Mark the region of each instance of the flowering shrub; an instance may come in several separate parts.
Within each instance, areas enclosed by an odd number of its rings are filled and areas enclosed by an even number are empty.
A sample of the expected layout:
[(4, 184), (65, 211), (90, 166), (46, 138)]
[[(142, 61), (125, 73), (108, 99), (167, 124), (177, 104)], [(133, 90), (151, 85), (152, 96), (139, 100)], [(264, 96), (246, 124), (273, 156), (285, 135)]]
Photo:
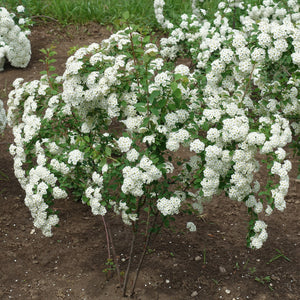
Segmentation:
[[(245, 203), (250, 216), (248, 246), (259, 249), (267, 238), (267, 224), (257, 218), (261, 212), (270, 215), (275, 208), (283, 212), (286, 206), (284, 198), (288, 191), (291, 166), (284, 149), (300, 131), (299, 125), (296, 121), (299, 116), (300, 15), (298, 2), (290, 0), (285, 8), (268, 0), (261, 6), (245, 6), (239, 1), (221, 2), (213, 22), (204, 19), (205, 13), (194, 4), (197, 15), (182, 15), (180, 25), (172, 24), (162, 16), (164, 1), (156, 0), (154, 4), (158, 22), (170, 31), (170, 37), (161, 39), (158, 45), (129, 27), (114, 34), (100, 45), (95, 43), (78, 50), (68, 59), (63, 77), (52, 76), (50, 66), (40, 79), (25, 84), (21, 78), (13, 82), (14, 89), (9, 95), (8, 123), (13, 129), (15, 140), (9, 151), (14, 157), (15, 174), (26, 193), (25, 203), (30, 209), (35, 224), (46, 236), (52, 236), (51, 228), (58, 223), (58, 217), (52, 206), (56, 199), (65, 198), (70, 192), (90, 206), (93, 214), (104, 216), (108, 211), (120, 215), (124, 223), (131, 226), (136, 234), (140, 219), (147, 215), (146, 234), (159, 230), (161, 224), (167, 225), (178, 212), (202, 212), (204, 202), (223, 191), (233, 200)], [(265, 162), (269, 171), (270, 179), (262, 190), (254, 175)], [(176, 58), (183, 55), (190, 59), (191, 67), (176, 64)], [(54, 51), (48, 50), (45, 62), (48, 66)], [(191, 232), (196, 230), (195, 224), (188, 222), (187, 227)], [(238, 9), (240, 14), (240, 19), (231, 17)], [(228, 21), (235, 19), (234, 26)]]
[[(12, 66), (17, 67), (25, 68), (28, 64), (30, 60), (31, 56), (31, 47), (29, 39), (26, 37), (30, 34), (30, 30), (27, 29), (27, 26), (30, 22), (28, 18), (19, 18), (14, 14), (7, 11), (5, 7), (0, 7), (0, 71), (3, 71), (5, 60), (6, 58)], [(17, 6), (17, 13), (21, 14), (25, 10), (23, 6)]]
[[(180, 24), (176, 26), (157, 15), (157, 20), (164, 27), (171, 29), (170, 37), (161, 40), (162, 49), (161, 53), (164, 58), (173, 60), (183, 53), (191, 58), (197, 79), (202, 102), (200, 118), (195, 121), (198, 126), (206, 131), (206, 162), (203, 174), (203, 179), (198, 186), (202, 191), (204, 196), (210, 197), (222, 188), (231, 199), (244, 202), (253, 218), (250, 222), (249, 243), (251, 247), (260, 248), (267, 237), (266, 224), (261, 221), (255, 221), (263, 210), (269, 215), (275, 208), (283, 212), (286, 205), (284, 198), (287, 192), (289, 184), (288, 174), (292, 165), (286, 158), (285, 146), (292, 141), (292, 135), (299, 135), (299, 90), (300, 78), (299, 74), (300, 58), (300, 15), (298, 1), (291, 0), (283, 7), (281, 2), (277, 4), (270, 0), (265, 0), (261, 6), (245, 6), (242, 1), (219, 2), (219, 10), (215, 15), (215, 20), (211, 22), (195, 15), (182, 15)], [(254, 181), (254, 174), (261, 164), (256, 158), (257, 153), (268, 155), (267, 164), (272, 181), (268, 182), (265, 191), (260, 191), (259, 183)], [(233, 8), (239, 9), (240, 17), (234, 28), (230, 25), (230, 21), (235, 19)], [(155, 11), (163, 11), (164, 1), (155, 0)], [(224, 167), (220, 162), (224, 153), (229, 167)], [(273, 182), (274, 178), (279, 178), (279, 185)], [(206, 11), (197, 10), (204, 16)], [(216, 172), (209, 174), (207, 170)]]

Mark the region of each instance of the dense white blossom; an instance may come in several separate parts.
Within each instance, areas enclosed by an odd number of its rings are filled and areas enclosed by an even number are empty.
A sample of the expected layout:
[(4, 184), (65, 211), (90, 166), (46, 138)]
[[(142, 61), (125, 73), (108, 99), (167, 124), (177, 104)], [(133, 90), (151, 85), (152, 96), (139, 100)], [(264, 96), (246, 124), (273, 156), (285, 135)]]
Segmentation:
[(157, 200), (157, 207), (158, 209), (164, 216), (177, 214), (179, 213), (179, 209), (181, 205), (181, 201), (180, 198), (176, 197), (172, 197), (169, 199), (168, 199), (164, 197)]
[[(30, 209), (36, 226), (42, 229), (47, 235), (51, 234), (51, 226), (59, 220), (47, 212), (46, 198), (60, 199), (67, 196), (65, 186), (70, 185), (70, 190), (78, 188), (83, 202), (89, 204), (93, 214), (103, 216), (110, 210), (120, 215), (125, 224), (132, 225), (139, 219), (138, 205), (156, 204), (159, 213), (166, 217), (179, 213), (181, 205), (188, 203), (194, 209), (202, 213), (203, 203), (224, 190), (232, 200), (243, 202), (256, 222), (252, 224), (248, 241), (253, 248), (260, 248), (267, 238), (266, 224), (257, 218), (261, 214), (271, 215), (273, 208), (283, 211), (286, 206), (285, 197), (288, 191), (291, 164), (284, 149), (300, 131), (298, 124), (289, 122), (297, 119), (299, 112), (299, 69), (300, 37), (297, 13), (299, 9), (297, 2), (290, 0), (283, 10), (269, 1), (264, 1), (261, 5), (244, 7), (242, 1), (228, 1), (221, 3), (213, 21), (204, 19), (206, 13), (193, 1), (193, 15), (184, 14), (173, 24), (164, 18), (164, 0), (154, 0), (156, 20), (170, 33), (156, 43), (148, 42), (138, 33), (129, 28), (116, 32), (100, 44), (93, 44), (78, 50), (67, 60), (65, 73), (57, 79), (62, 85), (56, 96), (49, 95), (49, 85), (46, 77), (30, 83), (24, 83), (18, 79), (13, 84), (14, 89), (9, 96), (8, 122), (13, 127), (14, 143), (9, 152), (14, 156), (15, 174), (26, 193), (25, 203)], [(260, 167), (258, 152), (273, 158), (269, 168), (275, 182), (269, 189), (267, 200), (260, 198), (260, 191), (265, 188), (258, 183), (256, 174)], [(237, 6), (243, 13), (234, 29), (231, 24), (232, 13)], [(192, 67), (180, 64), (178, 59), (183, 52), (191, 61)], [(28, 157), (36, 157), (27, 171)], [(187, 229), (195, 231), (194, 223), (187, 223)], [(42, 105), (46, 108), (41, 113), (38, 108)], [(45, 123), (49, 132), (42, 131)], [(60, 128), (57, 123), (66, 127)]]
[[(5, 7), (0, 7), (0, 71), (3, 71), (4, 67), (5, 60), (8, 60), (12, 66), (17, 67), (25, 68), (28, 64), (30, 60), (31, 56), (31, 47), (30, 42), (27, 36), (31, 31), (22, 31), (20, 27), (17, 25), (13, 19), (13, 15), (8, 12)], [(24, 6), (18, 6), (16, 10), (20, 13), (24, 12)], [(23, 25), (25, 23), (25, 19), (20, 18), (19, 25)]]

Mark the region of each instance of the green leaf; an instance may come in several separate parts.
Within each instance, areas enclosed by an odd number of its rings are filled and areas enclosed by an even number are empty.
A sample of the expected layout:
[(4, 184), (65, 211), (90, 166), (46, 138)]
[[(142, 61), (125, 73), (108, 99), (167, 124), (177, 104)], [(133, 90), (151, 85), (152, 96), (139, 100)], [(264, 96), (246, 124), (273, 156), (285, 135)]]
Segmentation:
[(171, 85), (171, 89), (173, 92), (178, 89), (178, 84), (176, 82), (172, 82)]
[(110, 149), (107, 145), (105, 148), (105, 152), (106, 156), (109, 156), (110, 158), (111, 154), (111, 147)]
[(150, 39), (150, 36), (148, 35), (144, 37), (143, 40), (144, 43), (149, 43)]
[(56, 68), (54, 66), (50, 65), (49, 67), (49, 71), (52, 72), (56, 70)]
[(177, 106), (175, 104), (171, 103), (168, 105), (168, 109), (171, 111), (175, 111), (177, 108)]
[(157, 108), (151, 107), (150, 110), (155, 116), (159, 117), (159, 110)]
[(103, 158), (100, 163), (99, 166), (99, 168), (102, 168), (106, 163), (107, 162), (106, 158)]
[(145, 119), (144, 117), (143, 123), (142, 121), (141, 127), (145, 127), (148, 126), (150, 119), (150, 117), (146, 117)]
[(130, 15), (129, 12), (130, 11), (125, 11), (122, 15), (122, 16), (124, 20), (128, 20)]
[(175, 81), (177, 81), (182, 78), (182, 75), (180, 74), (175, 74), (174, 77)]
[(167, 102), (167, 99), (165, 98), (162, 99), (162, 100), (157, 103), (157, 107), (160, 108), (166, 107), (165, 106)]
[(151, 104), (155, 101), (154, 100), (159, 97), (160, 93), (159, 91), (153, 91), (149, 97), (149, 101)]
[(181, 99), (181, 90), (178, 88), (173, 91), (173, 96), (178, 99)]
[(139, 112), (147, 112), (147, 108), (145, 107), (139, 106), (135, 108), (137, 109), (136, 110)]

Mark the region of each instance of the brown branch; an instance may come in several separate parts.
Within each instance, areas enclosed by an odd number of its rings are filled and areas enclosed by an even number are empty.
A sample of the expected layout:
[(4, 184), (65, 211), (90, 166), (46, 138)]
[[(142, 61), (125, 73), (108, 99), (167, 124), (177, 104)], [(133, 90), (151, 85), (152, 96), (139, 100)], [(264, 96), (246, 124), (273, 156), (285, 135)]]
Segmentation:
[(134, 225), (132, 222), (132, 234), (133, 234), (131, 243), (129, 259), (125, 276), (123, 287), (123, 297), (126, 297), (126, 292), (128, 280), (129, 274), (130, 269), (133, 256), (133, 251), (135, 243), (136, 237), (136, 231), (134, 229)]
[(249, 80), (246, 87), (244, 94), (242, 98), (242, 102), (243, 101), (248, 91), (251, 81), (253, 73), (255, 68), (255, 64), (254, 64), (250, 74)]
[(107, 229), (111, 244), (112, 250), (113, 255), (116, 268), (117, 272), (117, 274), (120, 286), (121, 286), (122, 281), (121, 278), (119, 266), (119, 260), (117, 255), (116, 254), (114, 245), (112, 236), (110, 228), (108, 222), (107, 224)]
[[(137, 267), (136, 272), (131, 291), (130, 296), (133, 296), (139, 273), (141, 269), (142, 264), (144, 260), (146, 252), (150, 242), (150, 238), (152, 233), (152, 231), (148, 232), (149, 228), (150, 212), (150, 206), (149, 209), (147, 221), (147, 226), (146, 230), (147, 234), (146, 242), (145, 243), (143, 252), (140, 259), (139, 263)], [(152, 229), (154, 225), (155, 225), (157, 217), (158, 214), (156, 214), (154, 219), (152, 223)]]

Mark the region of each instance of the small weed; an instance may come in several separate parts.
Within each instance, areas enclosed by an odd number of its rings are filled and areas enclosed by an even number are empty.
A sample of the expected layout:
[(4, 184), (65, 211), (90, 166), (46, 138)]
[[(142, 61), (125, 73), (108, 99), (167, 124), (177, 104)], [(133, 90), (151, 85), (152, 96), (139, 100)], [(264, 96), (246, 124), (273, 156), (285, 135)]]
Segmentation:
[[(255, 281), (256, 281), (264, 285), (264, 284), (269, 283), (271, 283), (271, 279), (270, 276), (261, 277), (263, 276), (259, 277), (255, 277)], [(273, 289), (271, 285), (268, 285), (269, 289), (273, 291)]]
[(3, 180), (8, 181), (9, 179), (9, 178), (5, 173), (0, 170), (0, 180)]
[(207, 263), (206, 258), (206, 249), (204, 249), (203, 252), (203, 264), (206, 264)]
[(290, 262), (292, 261), (280, 251), (281, 250), (275, 249), (276, 252), (278, 252), (278, 254), (269, 260), (270, 261), (266, 263), (269, 264), (282, 257), (287, 261)]
[(249, 260), (248, 258), (243, 267), (243, 270), (247, 270), (246, 269), (249, 262)]
[(147, 254), (151, 254), (155, 252), (157, 250), (149, 248), (147, 250)]
[(106, 274), (107, 279), (108, 279), (112, 276), (112, 272), (115, 271), (116, 267), (114, 262), (113, 259), (108, 258), (105, 264), (106, 266), (107, 267), (103, 269), (102, 272)]
[(249, 267), (248, 270), (250, 271), (251, 275), (255, 273), (256, 271), (256, 267)]
[(239, 264), (238, 263), (237, 261), (234, 267), (234, 269), (239, 270), (240, 268)]
[(76, 45), (72, 47), (71, 46), (67, 53), (69, 56), (73, 55), (80, 47), (77, 45)]
[(212, 280), (217, 286), (220, 282), (220, 281), (213, 279)]

